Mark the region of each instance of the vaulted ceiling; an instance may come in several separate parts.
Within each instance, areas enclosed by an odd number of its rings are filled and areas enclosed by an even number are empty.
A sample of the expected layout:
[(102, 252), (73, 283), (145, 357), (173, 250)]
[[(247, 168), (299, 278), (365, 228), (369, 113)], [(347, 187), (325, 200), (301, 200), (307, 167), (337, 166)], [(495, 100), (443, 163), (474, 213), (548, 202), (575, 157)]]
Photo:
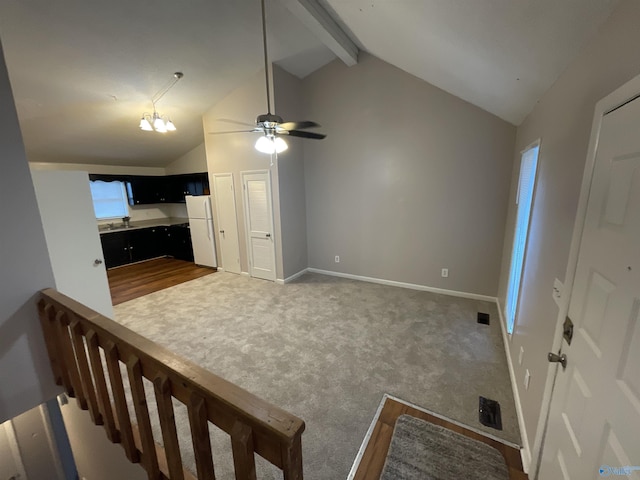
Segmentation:
[[(34, 161), (151, 166), (164, 166), (203, 141), (201, 114), (263, 67), (259, 0), (191, 0), (187, 3), (167, 0), (142, 1), (4, 0), (0, 4), (0, 34), (29, 160)], [(615, 0), (266, 0), (271, 59), (301, 79), (342, 54), (334, 39), (339, 38), (478, 106), (514, 124), (519, 124), (617, 5)], [(174, 72), (183, 71), (185, 76), (158, 104), (158, 111), (171, 117), (179, 131), (162, 135), (137, 129), (141, 114), (152, 110), (151, 97), (170, 81)], [(316, 26), (309, 11), (329, 20)], [(265, 108), (256, 105), (256, 115)]]

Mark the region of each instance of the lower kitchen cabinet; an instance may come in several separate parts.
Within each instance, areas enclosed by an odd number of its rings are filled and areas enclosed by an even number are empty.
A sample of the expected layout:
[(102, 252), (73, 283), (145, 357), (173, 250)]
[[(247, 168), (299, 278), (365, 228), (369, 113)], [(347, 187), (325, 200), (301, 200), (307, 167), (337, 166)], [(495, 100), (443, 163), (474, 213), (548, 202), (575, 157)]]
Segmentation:
[(131, 262), (137, 262), (167, 255), (168, 234), (167, 227), (162, 226), (133, 230), (124, 233), (129, 233), (129, 247), (131, 255)]
[(118, 232), (107, 233), (100, 235), (106, 268), (110, 268), (168, 255), (181, 260), (190, 261), (194, 260), (189, 227), (181, 225), (152, 227)]
[(106, 269), (126, 264), (131, 262), (131, 258), (129, 248), (128, 232), (115, 232), (111, 233), (100, 235)]

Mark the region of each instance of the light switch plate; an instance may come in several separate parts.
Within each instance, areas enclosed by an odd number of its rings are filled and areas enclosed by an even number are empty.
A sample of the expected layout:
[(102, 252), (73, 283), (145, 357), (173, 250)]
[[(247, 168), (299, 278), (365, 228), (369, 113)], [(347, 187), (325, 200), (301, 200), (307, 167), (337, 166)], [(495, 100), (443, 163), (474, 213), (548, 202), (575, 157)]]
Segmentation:
[(554, 281), (553, 289), (552, 293), (552, 297), (559, 308), (560, 306), (560, 302), (562, 297), (564, 286), (562, 282), (559, 279), (555, 278)]

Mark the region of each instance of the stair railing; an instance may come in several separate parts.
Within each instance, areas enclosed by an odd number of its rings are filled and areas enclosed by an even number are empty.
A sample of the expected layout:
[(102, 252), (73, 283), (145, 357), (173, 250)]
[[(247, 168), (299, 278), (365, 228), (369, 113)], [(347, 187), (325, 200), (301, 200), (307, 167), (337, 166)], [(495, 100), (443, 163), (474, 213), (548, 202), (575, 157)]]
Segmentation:
[[(93, 424), (103, 425), (110, 441), (121, 444), (128, 459), (143, 466), (151, 479), (184, 479), (215, 480), (215, 475), (208, 423), (215, 425), (230, 436), (236, 480), (256, 480), (255, 453), (282, 470), (285, 480), (303, 480), (301, 436), (305, 426), (301, 419), (271, 404), (64, 295), (52, 289), (46, 289), (39, 294), (38, 309), (53, 373), (57, 383), (63, 386), (69, 396), (75, 397), (80, 408), (89, 411)], [(174, 397), (187, 407), (197, 474), (196, 478), (183, 466), (176, 427), (173, 404)], [(156, 402), (164, 446), (159, 446), (154, 440), (148, 406), (150, 400)], [(133, 422), (129, 411), (121, 368), (126, 368), (136, 418)], [(143, 377), (152, 382), (155, 398), (145, 395)]]

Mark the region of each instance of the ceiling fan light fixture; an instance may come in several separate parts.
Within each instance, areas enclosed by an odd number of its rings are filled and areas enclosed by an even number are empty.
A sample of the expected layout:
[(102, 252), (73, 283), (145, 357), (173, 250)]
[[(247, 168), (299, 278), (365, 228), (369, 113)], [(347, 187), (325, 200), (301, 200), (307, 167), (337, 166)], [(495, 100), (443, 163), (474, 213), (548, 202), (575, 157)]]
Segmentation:
[(176, 131), (176, 128), (174, 124), (169, 118), (165, 125), (166, 130), (169, 131)]
[(262, 153), (268, 154), (272, 154), (276, 152), (276, 147), (274, 141), (270, 138), (265, 135), (260, 137), (259, 137), (255, 144), (255, 149)]
[(281, 153), (287, 150), (288, 146), (285, 140), (280, 137), (276, 137), (273, 141), (274, 147), (276, 153)]

